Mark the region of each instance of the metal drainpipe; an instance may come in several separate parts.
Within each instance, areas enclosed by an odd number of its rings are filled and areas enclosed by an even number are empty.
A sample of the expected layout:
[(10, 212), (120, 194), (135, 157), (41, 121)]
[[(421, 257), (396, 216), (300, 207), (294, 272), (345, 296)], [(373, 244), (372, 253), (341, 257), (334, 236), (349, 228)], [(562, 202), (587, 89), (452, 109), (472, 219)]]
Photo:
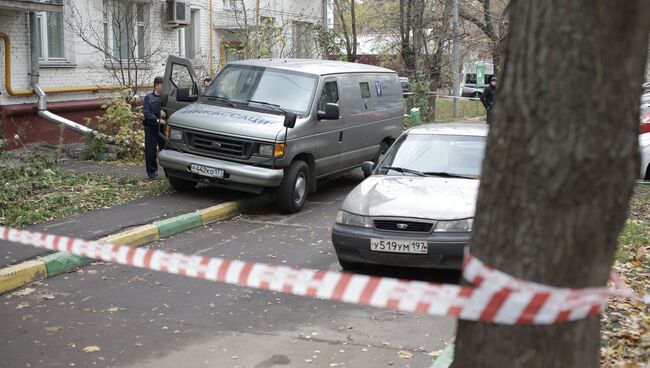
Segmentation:
[(37, 28), (36, 15), (34, 12), (30, 12), (30, 42), (31, 64), (31, 84), (34, 91), (38, 97), (38, 115), (49, 121), (66, 127), (81, 134), (91, 134), (103, 136), (110, 142), (113, 142), (113, 138), (97, 131), (53, 113), (47, 110), (47, 100), (46, 95), (39, 83), (39, 75), (38, 45), (40, 42), (40, 35)]

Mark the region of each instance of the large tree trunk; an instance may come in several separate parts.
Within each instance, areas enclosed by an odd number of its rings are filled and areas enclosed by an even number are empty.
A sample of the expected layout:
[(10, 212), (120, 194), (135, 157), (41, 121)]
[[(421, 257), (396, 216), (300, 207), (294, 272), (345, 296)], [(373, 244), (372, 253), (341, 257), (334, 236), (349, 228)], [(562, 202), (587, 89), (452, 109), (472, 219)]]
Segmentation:
[[(496, 101), (495, 120), (491, 127), (483, 169), (470, 250), (481, 260), (516, 277), (558, 287), (580, 288), (605, 285), (634, 184), (638, 161), (637, 145), (639, 101), (645, 66), (650, 25), (650, 8), (645, 0), (609, 0), (537, 1), (512, 0), (511, 17), (504, 67)], [(599, 363), (599, 318), (549, 326), (510, 326), (462, 321), (458, 325), (454, 368), (496, 367), (597, 367)]]

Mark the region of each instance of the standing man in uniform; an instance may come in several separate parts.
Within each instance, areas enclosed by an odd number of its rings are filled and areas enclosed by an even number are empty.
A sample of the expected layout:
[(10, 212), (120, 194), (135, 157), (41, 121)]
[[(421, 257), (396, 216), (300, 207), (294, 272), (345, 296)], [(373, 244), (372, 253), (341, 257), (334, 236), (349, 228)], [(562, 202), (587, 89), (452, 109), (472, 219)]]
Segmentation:
[(165, 145), (164, 141), (160, 136), (160, 127), (166, 124), (165, 120), (166, 114), (161, 108), (161, 100), (160, 96), (163, 89), (163, 77), (154, 77), (154, 90), (144, 98), (143, 109), (144, 117), (145, 139), (145, 155), (146, 171), (150, 180), (156, 180), (158, 167), (157, 162), (157, 155), (158, 149), (163, 150)]
[(492, 113), (494, 101), (494, 95), (496, 91), (497, 85), (497, 79), (494, 75), (490, 79), (490, 84), (485, 88), (481, 97), (481, 100), (486, 110), (487, 116), (487, 124), (490, 124), (492, 117)]

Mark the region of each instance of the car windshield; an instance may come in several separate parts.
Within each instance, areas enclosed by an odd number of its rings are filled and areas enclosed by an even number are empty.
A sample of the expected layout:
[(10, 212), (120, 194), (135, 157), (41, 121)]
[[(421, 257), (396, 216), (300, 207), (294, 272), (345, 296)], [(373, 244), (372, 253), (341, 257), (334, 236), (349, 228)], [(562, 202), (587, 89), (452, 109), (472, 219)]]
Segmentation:
[[(307, 115), (317, 82), (317, 77), (312, 75), (288, 72), (266, 68), (238, 65), (230, 65), (221, 72), (203, 95), (207, 100), (220, 101), (214, 98), (233, 103), (239, 103), (239, 105), (253, 105), (257, 108), (273, 111), (279, 111), (265, 106), (264, 102), (301, 115)], [(262, 103), (251, 102), (249, 101), (257, 101)]]
[(383, 160), (378, 166), (378, 174), (389, 175), (445, 176), (452, 177), (456, 176), (474, 178), (479, 176), (484, 155), (485, 145), (485, 137), (477, 136), (444, 135), (426, 134), (403, 134), (395, 143), (387, 153)]

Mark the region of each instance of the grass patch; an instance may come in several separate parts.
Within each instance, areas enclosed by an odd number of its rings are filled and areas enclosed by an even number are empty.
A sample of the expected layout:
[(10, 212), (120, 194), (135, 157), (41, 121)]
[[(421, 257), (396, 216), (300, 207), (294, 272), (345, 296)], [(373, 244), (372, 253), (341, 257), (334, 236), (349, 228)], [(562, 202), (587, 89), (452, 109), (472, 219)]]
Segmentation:
[(172, 191), (166, 181), (148, 181), (127, 177), (115, 177), (99, 174), (75, 173), (59, 169), (45, 156), (35, 155), (23, 160), (19, 165), (10, 165), (4, 161), (0, 161), (0, 224), (7, 226), (17, 227), (52, 220), (95, 209), (109, 207), (131, 200)]
[(445, 99), (439, 98), (436, 100), (435, 117), (436, 121), (440, 121), (445, 122), (462, 119), (477, 118), (475, 117), (485, 116), (485, 109), (480, 101), (476, 100), (459, 100), (459, 116), (455, 119), (453, 116), (453, 99)]
[[(621, 298), (610, 298), (606, 311), (601, 316), (601, 367), (605, 368), (622, 367), (639, 367), (638, 362), (650, 362), (650, 309), (647, 305), (640, 302)], [(635, 188), (628, 213), (628, 219), (623, 230), (620, 234), (616, 254), (616, 261), (613, 268), (630, 288), (640, 295), (647, 294), (650, 289), (650, 186), (646, 184), (638, 184)]]
[(622, 263), (631, 260), (637, 253), (640, 248), (649, 244), (650, 234), (650, 225), (646, 223), (627, 222), (620, 235), (615, 257), (616, 261)]
[(623, 263), (631, 260), (640, 248), (650, 245), (650, 185), (644, 184), (638, 184), (635, 187), (628, 211), (628, 219), (619, 237), (615, 258), (617, 262)]

